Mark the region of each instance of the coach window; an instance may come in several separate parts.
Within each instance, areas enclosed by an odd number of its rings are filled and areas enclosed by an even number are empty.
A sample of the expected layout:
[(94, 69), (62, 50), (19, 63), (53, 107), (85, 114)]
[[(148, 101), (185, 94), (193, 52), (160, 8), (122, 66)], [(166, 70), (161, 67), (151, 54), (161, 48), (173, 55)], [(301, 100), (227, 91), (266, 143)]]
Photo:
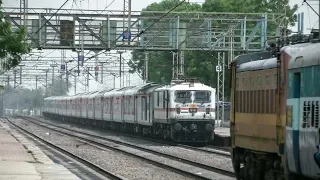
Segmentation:
[(245, 76), (242, 80), (242, 83), (244, 87), (246, 84), (246, 79)]
[(277, 74), (274, 74), (274, 83), (277, 84), (278, 79), (277, 76), (278, 78)]
[(161, 106), (160, 105), (159, 99), (160, 97), (159, 92), (157, 92), (157, 107)]

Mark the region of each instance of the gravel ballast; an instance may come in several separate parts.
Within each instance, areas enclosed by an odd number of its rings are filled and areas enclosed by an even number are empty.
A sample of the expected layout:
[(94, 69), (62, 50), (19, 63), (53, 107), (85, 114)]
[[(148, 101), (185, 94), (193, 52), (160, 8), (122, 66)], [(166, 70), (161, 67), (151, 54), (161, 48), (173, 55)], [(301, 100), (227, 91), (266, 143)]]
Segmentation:
[(183, 158), (194, 161), (200, 163), (215, 167), (232, 172), (234, 172), (232, 165), (231, 158), (226, 157), (218, 154), (208, 153), (201, 151), (193, 150), (183, 147), (166, 145), (155, 142), (139, 139), (132, 137), (122, 136), (120, 135), (116, 136), (111, 132), (107, 132), (95, 129), (87, 129), (75, 126), (75, 125), (64, 124), (49, 120), (41, 119), (41, 120), (56, 124), (56, 125), (71, 129), (78, 131), (109, 138), (114, 140), (121, 141), (137, 145), (146, 148), (160, 152)]
[(37, 126), (25, 120), (19, 119), (15, 119), (11, 121), (46, 140), (73, 153), (90, 161), (101, 167), (114, 173), (129, 179), (160, 179), (193, 179), (158, 167), (136, 158), (124, 154), (120, 152), (116, 152), (112, 150), (102, 149), (88, 144), (84, 142), (68, 136), (65, 136), (56, 132), (43, 127)]

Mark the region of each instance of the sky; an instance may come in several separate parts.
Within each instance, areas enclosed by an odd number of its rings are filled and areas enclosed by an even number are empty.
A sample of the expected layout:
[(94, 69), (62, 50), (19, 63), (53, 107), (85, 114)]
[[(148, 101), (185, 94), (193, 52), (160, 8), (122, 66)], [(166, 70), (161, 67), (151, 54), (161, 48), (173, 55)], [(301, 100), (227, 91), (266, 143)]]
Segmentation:
[[(123, 10), (123, 0), (69, 0), (69, 2), (62, 8), (67, 9), (72, 9), (79, 8), (83, 9), (100, 10), (105, 9), (106, 6), (108, 6), (107, 10)], [(303, 0), (290, 0), (290, 5), (298, 4), (299, 8), (297, 13), (304, 12), (305, 19), (304, 20), (304, 33), (309, 33), (312, 27), (318, 27), (318, 16), (305, 4), (301, 7)], [(58, 9), (66, 0), (29, 0), (29, 5), (28, 3), (29, 8), (53, 8)], [(90, 86), (89, 90), (91, 91), (113, 86), (113, 76), (109, 76), (105, 78), (106, 82), (104, 84), (98, 83), (93, 80), (89, 82)], [(150, 4), (155, 2), (159, 2), (162, 0), (132, 0), (132, 11), (139, 11), (141, 10)], [(3, 0), (3, 7), (13, 7), (18, 8), (20, 0)], [(136, 74), (132, 74), (130, 77), (130, 85), (136, 85), (144, 83)], [(61, 57), (61, 52), (57, 50), (53, 52), (48, 50), (43, 50), (44, 55), (51, 53), (47, 56), (56, 57)], [(310, 0), (308, 1), (317, 12), (319, 12), (318, 1), (314, 0)], [(84, 92), (85, 88), (81, 83), (77, 83), (77, 93)], [(201, 4), (206, 0), (189, 0), (189, 2), (193, 2)], [(70, 51), (66, 52), (68, 57), (76, 57), (76, 55)], [(130, 59), (130, 53), (124, 55), (125, 59)], [(116, 78), (116, 87), (119, 87), (119, 83), (120, 79)], [(34, 83), (26, 83), (25, 86), (34, 86)], [(292, 27), (293, 32), (297, 30), (297, 26)], [(74, 93), (73, 89), (70, 90), (70, 96)], [(84, 82), (84, 78), (80, 78), (79, 81)], [(129, 81), (127, 78), (125, 82)], [(110, 66), (109, 69), (113, 69)], [(125, 85), (129, 85), (127, 82)]]

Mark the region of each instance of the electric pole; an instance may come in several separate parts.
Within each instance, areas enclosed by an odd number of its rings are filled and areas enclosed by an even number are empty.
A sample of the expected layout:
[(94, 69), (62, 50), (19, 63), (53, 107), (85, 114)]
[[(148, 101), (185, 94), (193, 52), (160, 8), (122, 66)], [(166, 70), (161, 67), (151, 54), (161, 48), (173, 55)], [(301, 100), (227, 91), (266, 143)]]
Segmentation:
[(51, 63), (52, 71), (52, 77), (51, 88), (52, 86), (51, 90), (52, 88), (51, 93), (51, 97), (53, 95), (54, 89), (53, 91), (54, 83), (55, 69), (55, 67), (58, 65), (52, 64)]
[[(127, 41), (128, 39), (128, 45), (130, 45), (131, 29), (131, 0), (124, 0), (123, 17), (123, 33), (126, 33), (126, 36), (125, 34)], [(127, 22), (127, 30), (125, 30), (126, 26), (126, 22)], [(126, 21), (126, 16), (127, 16), (127, 20)]]
[(76, 80), (77, 76), (75, 74), (74, 76), (74, 93), (76, 96), (76, 91), (77, 79)]
[(48, 73), (49, 69), (48, 69), (46, 70), (45, 71), (45, 97), (49, 96), (48, 95)]
[(14, 74), (14, 88), (16, 88), (16, 76), (17, 70), (15, 69), (13, 70)]
[(60, 93), (61, 97), (63, 93), (63, 87), (62, 80), (63, 76), (62, 78), (62, 72), (60, 75)]
[(103, 79), (104, 81), (103, 76), (104, 76), (103, 73), (103, 63), (101, 63), (101, 82), (103, 85)]
[(131, 75), (129, 71), (128, 78), (128, 86), (132, 85), (130, 83), (130, 77)]
[(112, 74), (113, 76), (113, 88), (117, 88), (116, 87), (115, 83), (116, 79), (114, 74)]
[(87, 69), (87, 89), (89, 93), (89, 81), (90, 71), (89, 73), (90, 68), (88, 66)]
[(118, 52), (120, 55), (119, 63), (120, 63), (119, 77), (120, 79), (120, 89), (122, 86), (122, 53), (124, 52), (119, 51)]
[(7, 85), (9, 88), (10, 84), (10, 76), (8, 74), (7, 79)]
[(67, 69), (68, 65), (67, 67), (68, 62), (64, 63), (66, 64), (65, 68), (66, 76), (66, 88), (68, 92), (69, 87), (68, 82), (69, 84), (68, 71), (68, 67)]
[(145, 52), (145, 83), (149, 82), (148, 81), (148, 67), (149, 53), (147, 52)]
[(18, 65), (20, 66), (20, 75), (19, 80), (20, 78), (20, 83), (19, 83), (21, 86), (22, 82), (22, 65)]
[(35, 76), (36, 80), (36, 91), (38, 88), (38, 76)]
[(22, 25), (22, 19), (23, 21), (23, 25), (25, 26), (27, 25), (26, 21), (27, 23), (27, 12), (28, 4), (28, 0), (20, 0), (20, 13), (24, 15), (22, 16), (21, 14), (20, 19), (21, 17), (20, 21), (20, 25)]

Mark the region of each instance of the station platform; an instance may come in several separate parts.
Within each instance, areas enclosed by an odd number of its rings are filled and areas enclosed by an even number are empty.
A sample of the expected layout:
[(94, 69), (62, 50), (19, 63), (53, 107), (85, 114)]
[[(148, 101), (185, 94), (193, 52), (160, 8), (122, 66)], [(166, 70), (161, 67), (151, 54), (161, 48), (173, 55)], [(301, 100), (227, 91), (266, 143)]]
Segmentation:
[(216, 135), (223, 137), (230, 137), (230, 128), (220, 127), (216, 128), (215, 127), (215, 131), (214, 129)]
[(64, 180), (79, 180), (79, 178), (63, 166), (55, 163), (36, 146), (33, 142), (26, 139), (24, 135), (15, 130), (10, 128), (10, 127), (4, 120), (0, 119), (0, 180), (11, 180), (15, 179), (24, 180), (44, 180), (42, 179), (51, 180), (55, 179)]
[(214, 131), (215, 133), (215, 137), (211, 144), (219, 146), (229, 146), (231, 145), (230, 136), (230, 128), (220, 127), (216, 127)]

